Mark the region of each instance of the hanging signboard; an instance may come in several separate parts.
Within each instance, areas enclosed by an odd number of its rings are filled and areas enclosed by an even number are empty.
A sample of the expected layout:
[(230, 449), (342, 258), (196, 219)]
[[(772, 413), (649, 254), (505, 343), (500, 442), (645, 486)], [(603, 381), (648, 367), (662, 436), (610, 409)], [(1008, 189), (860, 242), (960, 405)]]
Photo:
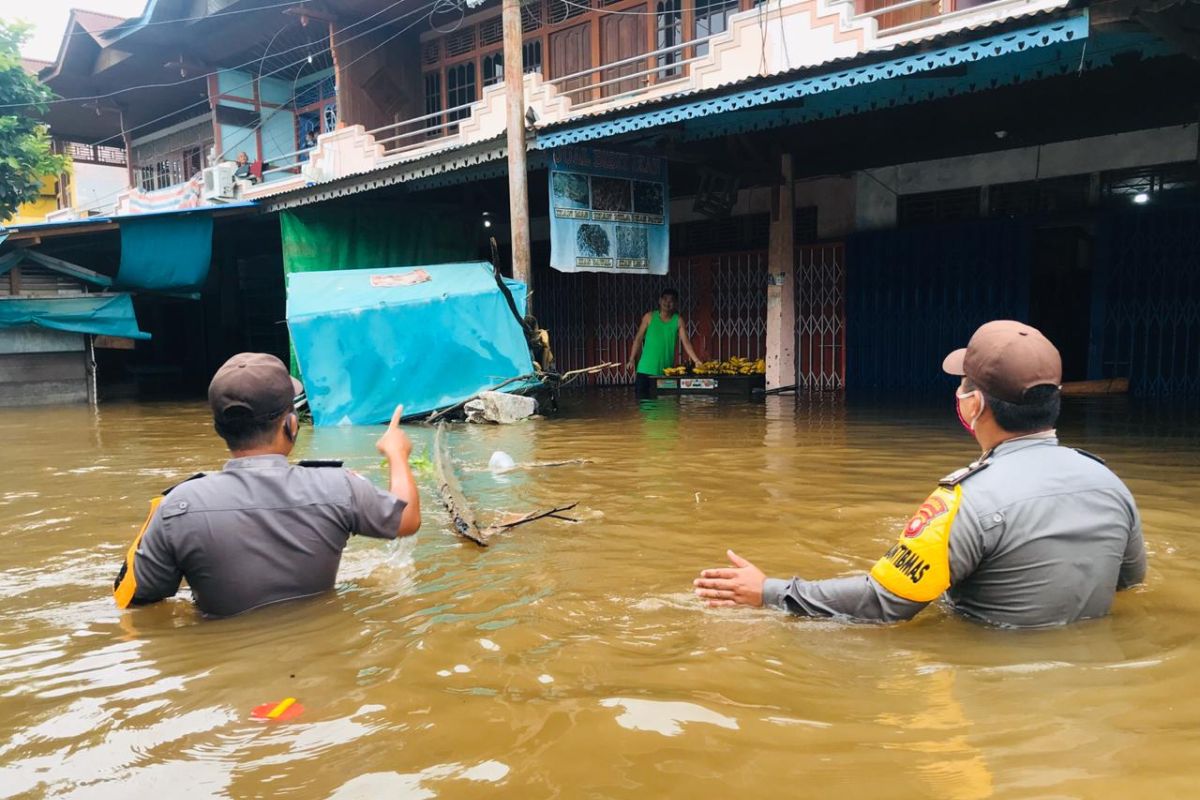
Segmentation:
[(564, 272), (584, 271), (666, 275), (668, 271), (669, 247), (669, 199), (666, 161), (660, 158), (586, 148), (556, 149), (552, 154), (549, 183), (550, 197), (551, 267)]

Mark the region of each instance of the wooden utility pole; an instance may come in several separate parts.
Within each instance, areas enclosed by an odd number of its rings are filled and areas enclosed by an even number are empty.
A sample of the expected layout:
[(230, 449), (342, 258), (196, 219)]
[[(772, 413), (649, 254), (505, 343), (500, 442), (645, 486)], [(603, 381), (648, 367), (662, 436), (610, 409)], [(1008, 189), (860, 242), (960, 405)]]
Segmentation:
[(527, 313), (532, 313), (533, 278), (531, 270), (525, 126), (525, 105), (523, 91), (523, 48), (520, 0), (503, 0), (502, 13), (504, 56), (504, 73), (507, 102), (507, 146), (512, 263), (513, 277), (527, 286)]

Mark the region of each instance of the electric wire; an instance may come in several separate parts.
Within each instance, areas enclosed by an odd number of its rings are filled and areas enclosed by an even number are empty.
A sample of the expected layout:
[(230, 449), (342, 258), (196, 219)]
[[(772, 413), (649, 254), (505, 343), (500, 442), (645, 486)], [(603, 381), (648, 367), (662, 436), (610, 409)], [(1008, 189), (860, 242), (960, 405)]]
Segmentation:
[[(187, 84), (218, 75), (222, 72), (239, 70), (261, 61), (258, 56), (241, 64), (174, 81), (144, 84), (126, 87), (102, 94), (52, 100), (41, 103), (33, 102), (0, 104), (0, 109), (38, 107), (63, 104), (88, 102), (108, 99), (124, 93), (156, 88), (167, 88)], [(338, 30), (344, 32), (357, 27), (409, 0), (395, 0), (390, 5)], [(281, 56), (293, 51), (311, 47), (311, 41), (282, 50), (275, 55)], [(364, 33), (368, 33), (411, 15), (411, 12), (395, 18)], [(319, 52), (327, 52), (330, 47), (324, 47)], [(357, 34), (351, 40), (363, 34)], [(290, 23), (283, 28), (290, 27)]]
[[(182, 23), (186, 22), (208, 20), (216, 18), (300, 5), (311, 2), (313, 0), (290, 0), (286, 2), (256, 7), (216, 12), (212, 14), (146, 22), (137, 25), (138, 29), (148, 27)], [(116, 28), (142, 18), (138, 17), (121, 18), (121, 22), (108, 29), (95, 34), (87, 30), (75, 31), (64, 34), (64, 39), (69, 36), (87, 35), (114, 40), (118, 37), (108, 35)], [(114, 15), (103, 12), (95, 12), (84, 9), (78, 9), (87, 12), (116, 19)]]
[[(176, 115), (191, 108), (207, 104), (211, 101), (207, 96), (200, 100), (184, 106), (178, 107), (155, 118), (128, 129), (125, 133), (131, 133)], [(426, 10), (433, 4), (429, 3), (419, 8), (354, 35), (342, 41), (341, 44), (346, 44), (390, 25), (397, 21)], [(307, 60), (307, 54), (304, 58), (289, 62), (267, 73), (230, 89), (229, 93), (251, 86), (256, 80), (276, 74)], [(97, 146), (116, 139), (118, 135), (113, 135), (89, 144)], [(331, 47), (327, 46), (320, 49), (319, 54), (329, 51)], [(390, 8), (406, 0), (398, 0)], [(310, 46), (306, 44), (293, 49)], [(341, 30), (346, 30), (352, 26), (348, 26)], [(230, 68), (231, 72), (238, 68)]]
[[(410, 30), (422, 21), (422, 19), (429, 19), (432, 15), (432, 10), (430, 14), (423, 18), (419, 18), (371, 48), (344, 66), (343, 68), (347, 69), (378, 50), (396, 38)], [(236, 145), (232, 145), (226, 148), (222, 151), (222, 155), (226, 154), (235, 147), (238, 146), (261, 128), (272, 118), (282, 110), (284, 105), (272, 110), (272, 113), (265, 117), (261, 117), (243, 136)], [(122, 189), (96, 200), (89, 206), (82, 210), (90, 210), (100, 205), (105, 201), (122, 193), (128, 189), (123, 188)], [(430, 9), (438, 3), (436, 1), (427, 4), (404, 16), (410, 16), (414, 13)], [(293, 95), (290, 99), (295, 107), (294, 103), (295, 97), (295, 84), (298, 79), (299, 71), (297, 77), (293, 82)], [(125, 158), (129, 159), (132, 157), (132, 153), (127, 153)], [(292, 66), (300, 62), (294, 62), (287, 66)], [(300, 60), (307, 64), (307, 58)], [(373, 31), (369, 31), (358, 35), (360, 36)], [(175, 113), (184, 109), (178, 109)], [(271, 72), (268, 76), (275, 73)], [(279, 146), (277, 141), (274, 143)], [(123, 132), (123, 135), (128, 132)]]

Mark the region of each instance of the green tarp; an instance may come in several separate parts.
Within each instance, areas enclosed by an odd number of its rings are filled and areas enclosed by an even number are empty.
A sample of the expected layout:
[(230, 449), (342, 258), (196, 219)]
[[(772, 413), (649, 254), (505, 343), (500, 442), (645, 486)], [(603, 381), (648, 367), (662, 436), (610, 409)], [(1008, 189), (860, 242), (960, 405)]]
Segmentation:
[(452, 210), (433, 207), (413, 208), (378, 205), (329, 209), (326, 204), (280, 213), (284, 270), (286, 274), (323, 271), (401, 266), (418, 266), (469, 261), (478, 258), (477, 228)]
[(0, 299), (0, 329), (30, 325), (67, 332), (102, 335), (136, 339), (149, 339), (150, 335), (138, 329), (130, 294), (118, 294), (103, 296), (70, 298)]
[[(332, 208), (326, 204), (280, 212), (284, 274), (428, 265), (471, 261), (477, 258), (477, 231), (457, 210), (427, 206), (416, 208), (377, 204)], [(291, 350), (291, 371), (297, 378), (301, 376), (294, 346)]]

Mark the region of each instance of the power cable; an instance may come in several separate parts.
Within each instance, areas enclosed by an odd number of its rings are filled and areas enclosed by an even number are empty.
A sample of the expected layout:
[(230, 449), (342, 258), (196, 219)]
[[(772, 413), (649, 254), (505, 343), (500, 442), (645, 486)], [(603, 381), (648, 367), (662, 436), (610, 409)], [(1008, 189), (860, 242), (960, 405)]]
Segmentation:
[[(287, 2), (229, 11), (222, 11), (207, 15), (177, 18), (175, 19), (145, 22), (137, 26), (139, 28), (213, 19), (215, 18), (268, 10), (299, 5), (313, 1), (311, 0), (290, 0)], [(108, 35), (116, 28), (142, 18), (136, 17), (122, 18), (121, 23), (94, 35), (91, 31), (84, 30), (65, 33), (63, 39), (69, 36), (88, 35), (104, 39), (115, 38)], [(101, 12), (86, 12), (112, 17), (116, 16)]]
[[(356, 58), (345, 65), (343, 68), (347, 69), (391, 42), (396, 38), (410, 30), (422, 21), (422, 19), (429, 19), (433, 12), (423, 18), (419, 18), (395, 33), (360, 55)], [(261, 117), (250, 129), (246, 131), (242, 138), (237, 144), (226, 148), (222, 151), (222, 155), (226, 154), (234, 147), (239, 145), (246, 140), (249, 136), (254, 134), (266, 124), (266, 122), (283, 110), (284, 105), (274, 109), (270, 114), (265, 117)], [(411, 16), (412, 14), (431, 9), (437, 3), (431, 2), (420, 8), (408, 13), (404, 16)], [(287, 65), (283, 68), (293, 66), (298, 63), (307, 63), (307, 57)], [(367, 31), (357, 35), (362, 36), (374, 31), (375, 29), (371, 31)], [(133, 154), (128, 152), (125, 157), (130, 160)], [(126, 189), (123, 189), (108, 197), (115, 196)], [(93, 204), (90, 208), (101, 203), (95, 200)], [(282, 70), (276, 70), (267, 74), (268, 76)], [(293, 83), (293, 96), (291, 100), (295, 99), (294, 91), (295, 81)], [(186, 109), (186, 107), (183, 109), (179, 109), (171, 113), (173, 114)], [(274, 142), (278, 147), (278, 141)], [(349, 39), (345, 41), (351, 41), (354, 39)], [(107, 199), (107, 197), (100, 199), (102, 200)], [(207, 102), (207, 100), (203, 100), (202, 102)], [(260, 153), (260, 159), (262, 154)]]
[[(603, 15), (628, 16), (657, 16), (670, 14), (671, 10), (657, 11), (645, 11), (615, 10), (592, 6), (570, 0), (551, 0), (556, 2), (588, 12), (593, 12)], [(736, 4), (731, 0), (710, 0), (702, 5), (698, 3), (694, 11), (696, 17), (704, 16), (702, 12), (711, 12), (709, 16), (728, 10)], [(552, 24), (561, 24), (572, 17), (567, 17)]]
[[(188, 109), (207, 104), (211, 101), (206, 97), (200, 100), (173, 110), (131, 128), (125, 133), (130, 133), (168, 118)], [(361, 32), (342, 41), (345, 44), (367, 35), (387, 26), (401, 19), (426, 10), (431, 7), (432, 2), (415, 10)], [(234, 92), (253, 85), (255, 80), (259, 80), (263, 77), (268, 77), (303, 62), (307, 62), (307, 55), (302, 59), (297, 59), (256, 78), (232, 88), (228, 92)], [(115, 135), (89, 144), (97, 146), (116, 139)], [(317, 53), (323, 53), (329, 51), (331, 47), (327, 46), (320, 49)], [(400, 4), (406, 0), (396, 0), (389, 8)], [(289, 50), (299, 49), (299, 47), (308, 47), (309, 43), (293, 48), (289, 48)], [(340, 30), (348, 30), (352, 25)], [(232, 72), (238, 68), (229, 68)], [(289, 51), (281, 51), (280, 55)], [(377, 12), (374, 16), (381, 12)]]
[[(239, 70), (260, 61), (258, 57), (235, 66), (216, 70), (200, 75), (180, 79), (176, 81), (129, 86), (103, 94), (46, 101), (42, 103), (35, 102), (0, 104), (0, 109), (22, 108), (94, 101), (108, 99), (124, 93), (155, 88), (167, 88), (186, 84), (218, 75), (222, 72)], [(408, 0), (396, 0), (381, 10), (338, 30), (345, 32), (364, 23), (402, 4)], [(281, 51), (276, 55), (283, 55), (292, 51), (311, 47), (310, 41)], [(411, 12), (387, 22), (378, 27), (382, 27), (409, 16)], [(325, 52), (330, 48), (326, 47), (318, 52)], [(377, 26), (367, 33), (378, 30)]]

